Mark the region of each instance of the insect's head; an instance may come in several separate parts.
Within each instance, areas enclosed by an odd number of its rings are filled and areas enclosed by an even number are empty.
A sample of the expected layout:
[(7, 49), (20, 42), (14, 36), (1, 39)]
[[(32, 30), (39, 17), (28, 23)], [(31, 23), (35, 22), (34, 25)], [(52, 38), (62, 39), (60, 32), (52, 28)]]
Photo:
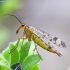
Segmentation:
[(26, 24), (24, 23), (20, 26), (19, 27), (16, 32), (17, 35), (18, 33), (22, 27), (23, 29), (24, 27), (24, 31), (26, 28)]

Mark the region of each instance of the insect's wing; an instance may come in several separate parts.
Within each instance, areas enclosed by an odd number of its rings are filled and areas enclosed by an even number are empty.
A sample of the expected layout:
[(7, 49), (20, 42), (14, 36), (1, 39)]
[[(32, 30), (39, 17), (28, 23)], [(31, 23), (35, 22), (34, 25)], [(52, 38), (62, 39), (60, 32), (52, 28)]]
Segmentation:
[(66, 47), (66, 44), (60, 39), (59, 38), (52, 35), (41, 30), (40, 31), (45, 38), (46, 38), (51, 42), (60, 47), (64, 47), (62, 48)]
[(31, 26), (28, 27), (35, 33), (33, 34), (36, 34), (39, 38), (40, 36), (40, 40), (41, 38), (44, 42), (48, 44), (47, 41), (48, 40), (56, 45), (60, 47), (66, 47), (66, 44), (60, 39), (59, 38), (52, 35), (41, 30), (35, 28)]

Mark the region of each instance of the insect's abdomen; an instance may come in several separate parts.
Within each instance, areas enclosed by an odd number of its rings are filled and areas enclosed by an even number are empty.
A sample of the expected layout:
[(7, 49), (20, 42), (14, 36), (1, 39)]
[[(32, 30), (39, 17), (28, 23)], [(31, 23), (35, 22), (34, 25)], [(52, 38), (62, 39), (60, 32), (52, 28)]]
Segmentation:
[(34, 34), (32, 34), (32, 38), (35, 43), (44, 49), (50, 52), (55, 53), (55, 51), (46, 44), (38, 37)]
[(48, 46), (39, 38), (34, 34), (32, 36), (33, 41), (38, 45), (42, 47), (42, 48), (47, 50), (48, 48)]

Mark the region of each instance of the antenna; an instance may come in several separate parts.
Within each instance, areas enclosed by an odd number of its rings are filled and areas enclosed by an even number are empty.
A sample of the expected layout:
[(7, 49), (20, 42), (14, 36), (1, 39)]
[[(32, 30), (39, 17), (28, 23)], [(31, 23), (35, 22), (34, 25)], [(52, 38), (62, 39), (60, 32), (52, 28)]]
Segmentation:
[(6, 16), (7, 15), (15, 17), (21, 24), (23, 24), (15, 15), (7, 14), (3, 16)]
[(23, 24), (20, 17), (19, 13), (15, 7), (13, 6), (12, 6), (16, 11), (19, 17), (18, 19), (15, 15), (9, 14), (4, 15), (6, 16), (7, 15), (15, 17), (21, 24)]
[(14, 6), (12, 6), (16, 11), (19, 17), (19, 20), (22, 22), (18, 11)]

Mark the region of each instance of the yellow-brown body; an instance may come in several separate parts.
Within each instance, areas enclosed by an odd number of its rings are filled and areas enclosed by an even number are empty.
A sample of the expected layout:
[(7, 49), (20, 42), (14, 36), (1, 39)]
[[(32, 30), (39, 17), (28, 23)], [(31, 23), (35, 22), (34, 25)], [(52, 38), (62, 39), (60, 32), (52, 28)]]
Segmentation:
[(24, 28), (24, 31), (22, 36), (27, 35), (26, 36), (26, 37), (28, 40), (29, 41), (33, 40), (35, 43), (44, 49), (52, 53), (55, 53), (59, 56), (61, 56), (61, 53), (58, 52), (51, 47), (40, 39), (31, 29), (26, 26), (26, 24), (22, 25), (21, 25), (16, 32), (17, 34), (22, 27)]

